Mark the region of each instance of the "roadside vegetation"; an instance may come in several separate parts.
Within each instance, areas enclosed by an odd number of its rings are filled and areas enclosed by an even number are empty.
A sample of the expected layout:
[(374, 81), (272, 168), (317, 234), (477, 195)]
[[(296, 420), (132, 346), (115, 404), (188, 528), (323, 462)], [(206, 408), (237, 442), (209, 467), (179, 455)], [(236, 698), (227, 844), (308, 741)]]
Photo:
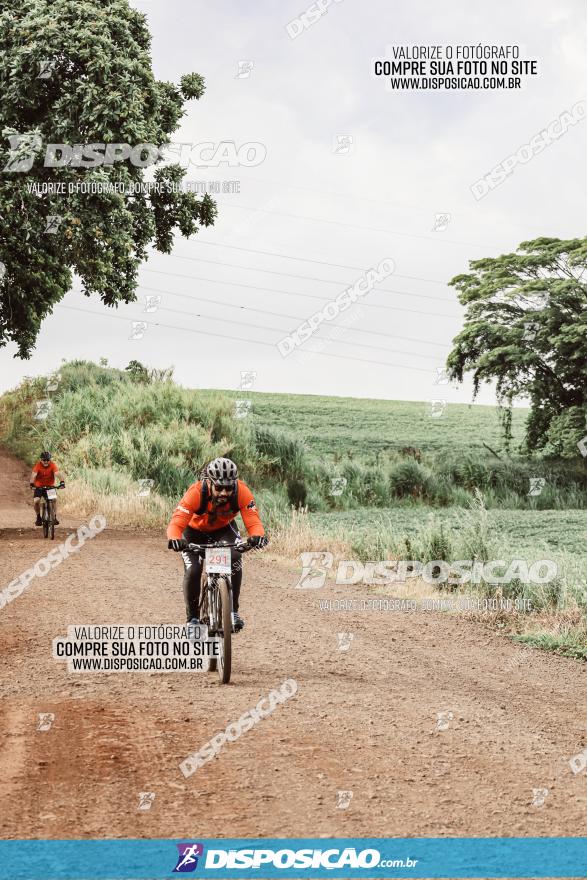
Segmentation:
[[(578, 658), (587, 652), (587, 573), (585, 552), (587, 475), (584, 461), (514, 453), (512, 444), (523, 437), (525, 412), (514, 409), (509, 447), (501, 440), (498, 415), (492, 407), (448, 407), (443, 445), (436, 421), (425, 414), (425, 404), (250, 393), (251, 408), (245, 418), (236, 418), (234, 393), (184, 389), (173, 383), (172, 370), (150, 370), (135, 361), (123, 370), (81, 361), (63, 364), (55, 376), (29, 379), (0, 398), (0, 441), (7, 448), (31, 464), (43, 448), (49, 448), (67, 476), (67, 489), (61, 500), (63, 511), (84, 517), (100, 510), (117, 527), (163, 527), (178, 499), (210, 459), (220, 454), (237, 459), (242, 477), (252, 485), (273, 538), (271, 551), (297, 565), (302, 551), (329, 549), (337, 559), (410, 559), (423, 561), (466, 559), (553, 559), (559, 568), (556, 579), (548, 584), (470, 584), (456, 589), (483, 596), (527, 599), (533, 612), (483, 617), (531, 643)], [(41, 401), (51, 401), (46, 418), (38, 418)], [(396, 586), (366, 588), (395, 595)], [(448, 591), (441, 583), (428, 592)]]

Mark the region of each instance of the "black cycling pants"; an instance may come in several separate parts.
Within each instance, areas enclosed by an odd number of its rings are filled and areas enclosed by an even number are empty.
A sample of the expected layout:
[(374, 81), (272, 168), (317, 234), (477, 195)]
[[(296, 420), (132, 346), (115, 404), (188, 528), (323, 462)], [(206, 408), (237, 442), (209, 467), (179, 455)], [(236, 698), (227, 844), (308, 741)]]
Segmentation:
[[(199, 602), (202, 571), (202, 558), (197, 552), (186, 550), (181, 553), (184, 566), (183, 590), (186, 609), (186, 618), (188, 622), (194, 618), (199, 618)], [(222, 541), (232, 544), (241, 539), (237, 527), (230, 523), (226, 527), (210, 532), (204, 532), (187, 526), (183, 533), (184, 539), (190, 543), (207, 544)], [(242, 554), (231, 549), (231, 575), (233, 606), (234, 612), (238, 611), (241, 584), (242, 580)]]

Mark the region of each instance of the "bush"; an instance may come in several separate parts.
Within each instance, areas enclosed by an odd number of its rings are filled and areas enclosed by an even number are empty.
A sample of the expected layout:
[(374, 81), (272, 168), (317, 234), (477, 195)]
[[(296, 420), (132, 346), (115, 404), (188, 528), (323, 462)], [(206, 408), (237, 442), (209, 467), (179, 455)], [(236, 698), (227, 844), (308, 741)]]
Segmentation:
[(307, 488), (305, 484), (302, 480), (294, 479), (290, 479), (287, 483), (287, 494), (291, 505), (298, 509), (305, 507), (307, 500)]
[(427, 493), (429, 486), (429, 476), (423, 467), (414, 460), (407, 460), (394, 466), (390, 473), (389, 482), (392, 495), (398, 498), (404, 498), (409, 496), (413, 498), (423, 498)]

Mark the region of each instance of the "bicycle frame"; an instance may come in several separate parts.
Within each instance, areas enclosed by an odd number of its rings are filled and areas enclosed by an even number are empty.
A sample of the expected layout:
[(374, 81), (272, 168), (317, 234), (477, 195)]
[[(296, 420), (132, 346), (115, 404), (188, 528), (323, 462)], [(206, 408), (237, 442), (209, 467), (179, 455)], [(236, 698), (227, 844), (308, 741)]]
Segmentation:
[(47, 493), (48, 490), (56, 490), (62, 488), (60, 485), (49, 487), (42, 487), (44, 492), (40, 499), (40, 516), (43, 523), (43, 534), (44, 538), (50, 537), (54, 540), (56, 512), (56, 498), (48, 498)]
[[(209, 660), (208, 671), (218, 671), (220, 682), (225, 685), (230, 681), (232, 658), (232, 586), (230, 566), (228, 571), (209, 572), (204, 562), (202, 568), (202, 577), (200, 593), (199, 614), (201, 622), (207, 624), (209, 636), (220, 638), (222, 652), (220, 656)], [(197, 553), (205, 559), (206, 551), (215, 549), (232, 550), (243, 553), (252, 548), (249, 543), (229, 544), (225, 541), (201, 545), (189, 543), (186, 549)], [(228, 559), (232, 559), (231, 552)]]

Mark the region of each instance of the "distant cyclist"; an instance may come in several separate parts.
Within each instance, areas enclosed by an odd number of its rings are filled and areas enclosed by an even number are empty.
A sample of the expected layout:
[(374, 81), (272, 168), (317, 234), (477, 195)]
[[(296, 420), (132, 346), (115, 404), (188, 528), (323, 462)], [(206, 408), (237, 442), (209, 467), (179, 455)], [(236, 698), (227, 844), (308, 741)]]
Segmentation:
[[(168, 548), (182, 553), (184, 568), (183, 585), (187, 622), (193, 625), (199, 623), (198, 615), (202, 565), (201, 557), (197, 553), (185, 549), (188, 543), (206, 544), (218, 541), (224, 541), (231, 545), (242, 540), (238, 530), (233, 521), (240, 512), (249, 535), (249, 542), (253, 547), (262, 548), (268, 543), (252, 492), (246, 484), (238, 478), (237, 465), (228, 458), (216, 458), (206, 468), (202, 479), (191, 485), (179, 503), (173, 514), (167, 530)], [(242, 574), (241, 554), (233, 550), (231, 554), (231, 574), (233, 601), (232, 623), (234, 631), (239, 631), (244, 625), (244, 620), (238, 613)]]
[[(33, 467), (30, 479), (30, 487), (34, 489), (33, 502), (36, 515), (35, 526), (42, 526), (42, 520), (40, 516), (40, 508), (41, 498), (46, 496), (46, 489), (55, 487), (57, 478), (60, 480), (59, 485), (63, 489), (65, 485), (62, 476), (56, 463), (51, 460), (51, 453), (47, 451), (43, 451), (38, 462)], [(60, 524), (56, 517), (55, 525)], [(55, 503), (55, 513), (56, 511), (56, 501)]]

